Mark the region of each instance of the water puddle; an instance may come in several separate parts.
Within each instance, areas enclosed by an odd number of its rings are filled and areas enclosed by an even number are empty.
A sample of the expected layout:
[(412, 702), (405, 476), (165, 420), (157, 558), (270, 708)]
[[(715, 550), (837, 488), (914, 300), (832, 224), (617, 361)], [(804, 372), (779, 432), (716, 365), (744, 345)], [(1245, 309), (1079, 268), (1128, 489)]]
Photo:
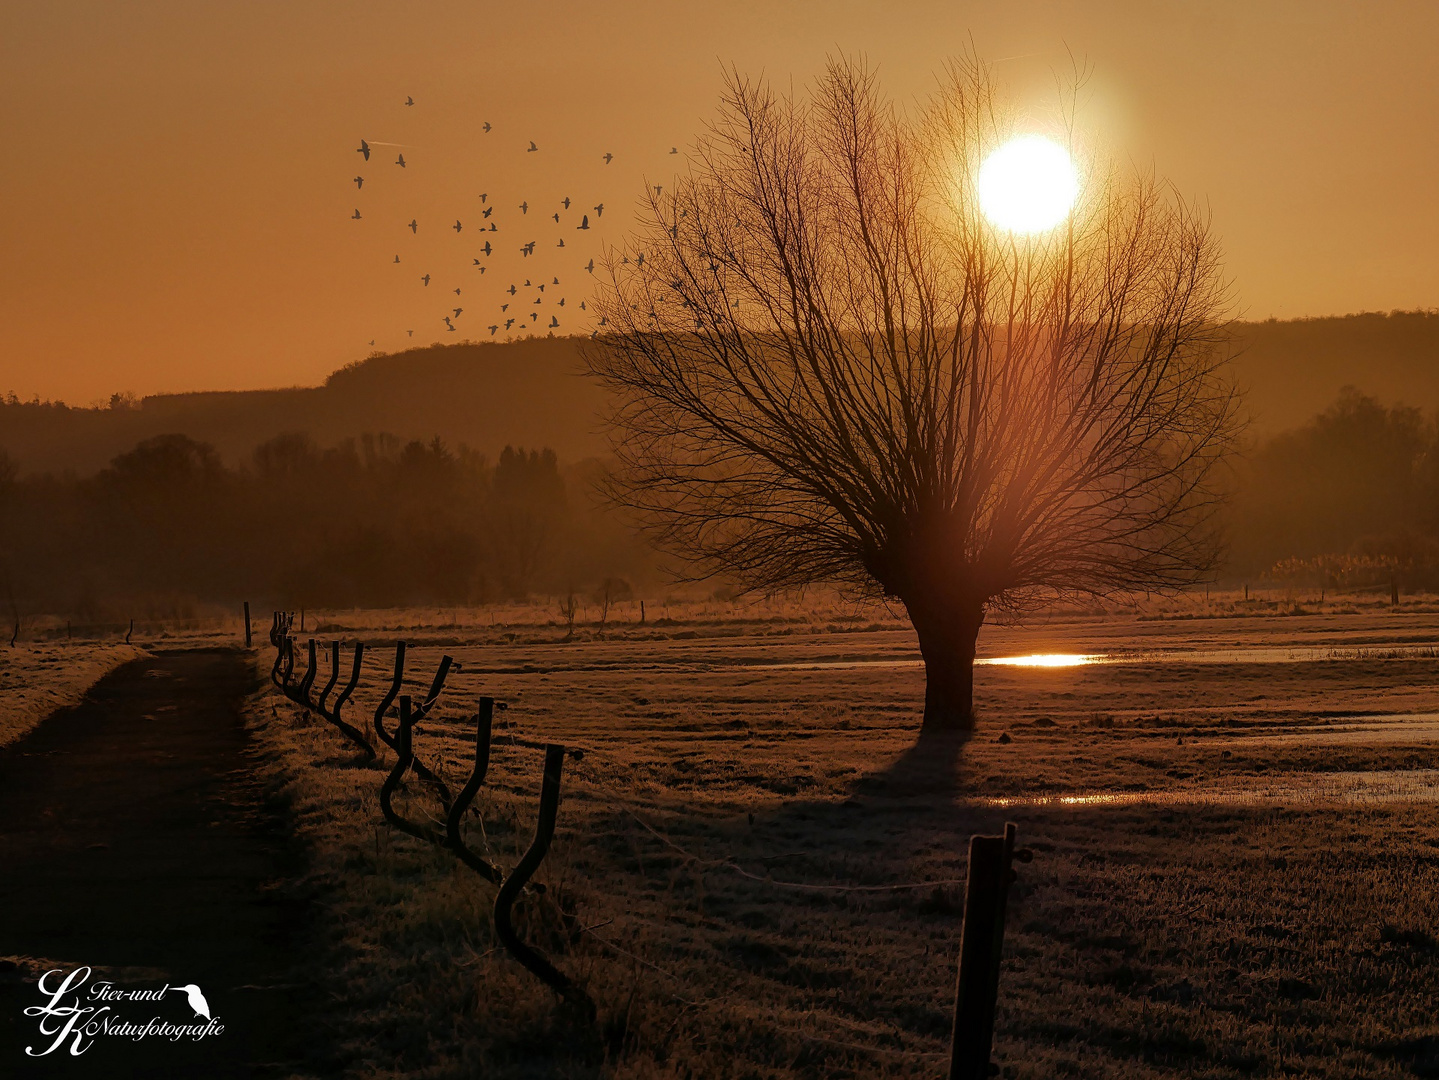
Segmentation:
[(996, 807), (1091, 807), (1141, 805), (1176, 806), (1253, 806), (1339, 804), (1344, 805), (1373, 805), (1390, 803), (1439, 802), (1439, 769), (1388, 771), (1358, 771), (1321, 774), (1298, 774), (1246, 783), (1143, 791), (1098, 791), (1055, 794), (977, 798), (974, 804)]

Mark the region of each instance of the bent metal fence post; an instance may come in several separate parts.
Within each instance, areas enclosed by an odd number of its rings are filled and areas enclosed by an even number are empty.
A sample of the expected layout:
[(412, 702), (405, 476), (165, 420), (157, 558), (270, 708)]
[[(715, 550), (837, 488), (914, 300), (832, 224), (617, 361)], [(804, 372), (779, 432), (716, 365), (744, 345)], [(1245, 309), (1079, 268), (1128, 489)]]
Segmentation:
[(308, 642), (308, 668), (296, 690), (295, 700), (306, 708), (314, 708), (310, 698), (310, 692), (316, 677), (318, 665), (317, 660), (316, 641), (313, 637)]
[[(397, 644), (394, 672), (390, 688), (375, 711), (373, 728), (386, 745), (398, 751), (397, 740), (384, 726), (384, 718), (402, 685), (406, 650), (406, 643), (400, 640)], [(453, 658), (444, 654), (426, 697), (417, 705), (412, 704), (412, 722), (416, 724), (433, 709), (443, 689), (444, 683), (453, 664)], [(453, 804), (453, 796), (444, 780), (420, 760), (416, 759), (414, 765), (415, 774), (435, 787), (447, 814)]]
[(492, 697), (480, 697), (476, 729), (475, 763), (471, 775), (450, 808), (446, 823), (446, 844), (460, 860), (483, 877), (497, 885), (502, 884), (502, 875), (496, 866), (466, 845), (461, 830), (462, 817), (469, 808), (483, 783), (488, 769), (495, 703)]
[(382, 741), (392, 749), (396, 749), (396, 739), (385, 728), (383, 719), (399, 693), (402, 686), (406, 651), (406, 642), (400, 639), (396, 644), (396, 650), (393, 674), (390, 687), (375, 710), (373, 721), (374, 730)]
[(393, 806), (393, 794), (403, 782), (404, 775), (410, 768), (414, 761), (411, 749), (412, 722), (411, 701), (409, 695), (401, 695), (399, 699), (399, 721), (394, 745), (397, 755), (397, 761), (384, 782), (380, 794), (380, 804), (383, 815), (393, 826), (410, 835), (443, 846), (444, 838), (434, 831), (405, 819), (396, 812)]
[(326, 709), (326, 702), (338, 680), (340, 664), (341, 642), (336, 638), (331, 644), (330, 675), (328, 680), (321, 691), (316, 703), (316, 709), (320, 714), (328, 719), (328, 713)]
[(983, 1080), (998, 1071), (990, 1062), (1008, 890), (1015, 878), (1012, 861), (1031, 862), (1032, 852), (1026, 849), (1015, 851), (1016, 825), (1007, 822), (1002, 836), (971, 836), (956, 996), (949, 1080)]
[(494, 924), (496, 935), (510, 954), (528, 970), (552, 988), (566, 1004), (579, 1010), (587, 1022), (594, 1022), (597, 1008), (589, 995), (555, 967), (547, 957), (520, 939), (514, 929), (512, 919), (513, 904), (547, 855), (556, 827), (562, 769), (566, 751), (563, 745), (551, 744), (546, 747), (546, 753), (536, 833), (531, 845), (501, 885), (494, 907)]
[[(321, 710), (322, 716), (366, 753), (368, 760), (374, 760), (376, 756), (375, 749), (363, 731), (344, 721), (341, 716), (343, 707), (357, 686), (361, 673), (364, 645), (357, 642), (354, 648), (354, 658), (350, 678), (328, 711)], [(339, 661), (339, 645), (337, 641), (335, 648), (334, 662), (337, 669)]]

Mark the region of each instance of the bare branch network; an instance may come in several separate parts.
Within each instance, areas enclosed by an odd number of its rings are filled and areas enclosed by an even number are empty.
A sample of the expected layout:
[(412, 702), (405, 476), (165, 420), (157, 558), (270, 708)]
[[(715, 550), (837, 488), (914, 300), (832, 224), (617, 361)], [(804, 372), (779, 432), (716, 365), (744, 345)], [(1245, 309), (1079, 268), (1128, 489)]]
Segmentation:
[(1202, 580), (1216, 561), (1217, 465), (1235, 434), (1236, 398), (1226, 374), (1226, 288), (1208, 219), (1150, 177), (1090, 169), (1079, 204), (1066, 223), (1047, 233), (1018, 237), (994, 227), (982, 214), (974, 182), (982, 160), (1012, 132), (981, 64), (952, 64), (927, 109), (912, 119), (881, 96), (873, 73), (862, 62), (834, 61), (808, 97), (791, 99), (736, 74), (729, 78), (718, 118), (697, 145), (689, 172), (668, 189), (652, 188), (643, 220), (626, 248), (612, 253), (599, 305), (610, 331), (589, 348), (589, 368), (613, 391), (612, 442), (621, 466), (611, 488), (662, 546), (687, 558), (697, 575), (723, 571), (767, 591), (823, 580), (904, 600), (924, 638), (921, 609), (1010, 610), (1052, 598), (1127, 589), (1171, 590)]

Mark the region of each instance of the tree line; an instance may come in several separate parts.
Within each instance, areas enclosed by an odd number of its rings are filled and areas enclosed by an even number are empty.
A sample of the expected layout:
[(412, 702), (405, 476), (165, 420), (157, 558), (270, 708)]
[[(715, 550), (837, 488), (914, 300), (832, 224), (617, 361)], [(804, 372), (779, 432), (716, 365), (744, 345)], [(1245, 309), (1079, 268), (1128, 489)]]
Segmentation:
[(470, 604), (571, 591), (648, 573), (649, 559), (627, 533), (594, 511), (586, 494), (594, 463), (562, 467), (552, 450), (507, 447), (493, 462), (469, 450), (369, 433), (323, 449), (305, 434), (289, 433), (265, 441), (240, 467), (228, 467), (211, 445), (178, 433), (147, 438), (90, 477), (46, 474), (20, 477), (12, 461), (0, 458), (0, 582), (13, 609), (70, 614), (84, 622), (147, 609), (157, 614), (198, 601), (230, 602), (242, 598), (288, 606), (379, 607), (412, 604)]

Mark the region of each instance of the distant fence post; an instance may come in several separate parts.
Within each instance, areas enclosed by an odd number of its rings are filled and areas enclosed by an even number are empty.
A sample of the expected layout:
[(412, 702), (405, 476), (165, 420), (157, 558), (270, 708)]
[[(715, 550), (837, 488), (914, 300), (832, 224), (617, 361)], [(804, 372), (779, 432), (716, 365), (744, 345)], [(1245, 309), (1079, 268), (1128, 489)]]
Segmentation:
[(1027, 850), (1015, 851), (1016, 825), (1007, 822), (1002, 836), (971, 836), (953, 1029), (949, 1080), (984, 1080), (992, 1074), (991, 1054), (1003, 936), (1009, 886), (1014, 879), (1012, 860), (1029, 862), (1033, 854)]
[(249, 649), (252, 645), (252, 636), (250, 612), (250, 606), (247, 600), (243, 603), (244, 615), (245, 648)]

